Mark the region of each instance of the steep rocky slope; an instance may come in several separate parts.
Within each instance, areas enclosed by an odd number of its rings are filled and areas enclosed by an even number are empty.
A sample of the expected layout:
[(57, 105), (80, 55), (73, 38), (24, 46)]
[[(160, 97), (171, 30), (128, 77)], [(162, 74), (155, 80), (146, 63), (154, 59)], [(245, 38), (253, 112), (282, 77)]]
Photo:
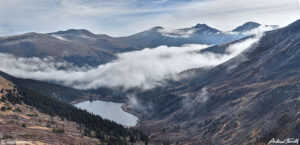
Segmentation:
[(266, 144), (273, 138), (283, 140), (287, 138), (299, 138), (300, 130), (300, 63), (299, 59), (300, 55), (300, 19), (287, 27), (268, 32), (262, 37), (260, 41), (245, 52), (238, 56), (216, 67), (209, 70), (197, 69), (193, 70), (197, 74), (193, 78), (184, 80), (164, 88), (158, 88), (138, 95), (139, 100), (144, 107), (150, 106), (147, 111), (139, 112), (144, 114), (144, 119), (141, 123), (140, 129), (151, 132), (151, 139), (158, 142), (201, 144)]

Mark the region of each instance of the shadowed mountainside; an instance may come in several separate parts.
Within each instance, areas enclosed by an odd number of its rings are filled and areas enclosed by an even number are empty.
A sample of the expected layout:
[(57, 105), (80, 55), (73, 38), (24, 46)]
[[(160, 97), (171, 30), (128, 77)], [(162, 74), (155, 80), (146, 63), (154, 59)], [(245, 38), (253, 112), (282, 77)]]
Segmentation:
[(151, 132), (151, 139), (155, 141), (162, 142), (166, 141), (171, 143), (210, 144), (266, 144), (273, 138), (278, 138), (282, 140), (286, 138), (298, 138), (300, 133), (300, 122), (299, 118), (300, 102), (300, 63), (299, 59), (300, 55), (300, 19), (284, 28), (268, 32), (263, 36), (259, 42), (242, 54), (216, 67), (209, 70), (197, 69), (192, 70), (197, 74), (193, 78), (187, 79), (167, 87), (157, 88), (153, 90), (139, 94), (138, 99), (143, 106), (148, 110), (139, 112), (144, 115), (144, 119), (141, 123), (140, 129)]

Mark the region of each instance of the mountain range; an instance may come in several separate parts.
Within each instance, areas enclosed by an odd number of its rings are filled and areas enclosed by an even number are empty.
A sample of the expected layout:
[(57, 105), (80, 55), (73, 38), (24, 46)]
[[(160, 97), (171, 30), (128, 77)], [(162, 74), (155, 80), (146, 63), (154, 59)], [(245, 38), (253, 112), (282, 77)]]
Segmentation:
[(59, 60), (67, 61), (79, 66), (88, 65), (93, 66), (97, 66), (100, 64), (104, 64), (117, 58), (118, 53), (140, 50), (146, 48), (154, 48), (162, 45), (173, 46), (181, 46), (185, 44), (203, 44), (212, 45), (226, 43), (243, 38), (252, 34), (244, 33), (258, 28), (262, 25), (253, 22), (249, 22), (233, 30), (233, 32), (223, 32), (204, 24), (198, 24), (190, 28), (171, 30), (165, 29), (161, 27), (155, 27), (145, 31), (132, 35), (124, 37), (111, 37), (107, 35), (100, 34), (100, 35), (95, 34), (83, 29), (73, 29), (44, 34), (38, 33), (28, 33), (14, 36), (0, 37), (0, 52), (12, 54), (18, 57), (37, 57), (41, 58), (48, 57), (54, 57)]
[[(102, 142), (116, 144), (137, 142), (141, 144), (148, 143), (149, 137), (149, 144), (188, 144), (195, 145), (242, 144), (254, 144), (258, 145), (267, 144), (272, 139), (299, 138), (300, 130), (300, 59), (300, 19), (288, 26), (265, 32), (260, 40), (235, 57), (215, 67), (190, 69), (180, 73), (181, 75), (190, 74), (180, 80), (170, 80), (165, 85), (148, 90), (134, 89), (126, 90), (111, 88), (100, 88), (93, 90), (80, 90), (35, 80), (17, 78), (5, 73), (0, 72), (0, 86), (2, 102), (0, 104), (7, 112), (1, 112), (0, 126), (20, 129), (26, 133), (31, 132), (30, 128), (22, 127), (27, 119), (33, 122), (30, 126), (41, 126), (47, 128), (47, 120), (55, 131), (40, 140), (50, 143), (49, 138), (55, 139), (56, 131), (73, 122), (73, 127), (65, 128), (66, 134), (65, 138), (58, 138), (66, 143), (70, 143), (72, 139), (77, 139), (87, 143), (100, 142), (96, 138)], [(146, 47), (153, 48), (161, 45), (176, 46), (192, 43), (214, 45), (198, 52), (202, 53), (211, 52), (218, 54), (225, 54), (228, 47), (254, 37), (250, 32), (262, 26), (257, 23), (249, 22), (229, 32), (223, 32), (204, 24), (198, 24), (194, 27), (175, 30), (167, 30), (161, 27), (155, 27), (146, 31), (125, 37), (114, 37), (94, 34), (86, 30), (78, 30), (74, 29), (45, 34), (31, 33), (16, 36), (0, 37), (0, 52), (9, 53), (19, 57), (54, 57), (74, 63), (79, 66), (87, 64), (93, 66), (109, 62), (115, 59), (119, 53), (140, 50)], [(133, 129), (128, 129), (73, 107), (69, 104), (83, 100), (96, 100), (98, 99), (125, 102), (124, 110), (137, 114), (140, 118), (138, 126)], [(136, 100), (141, 106), (137, 107), (130, 104), (127, 99), (128, 94), (134, 95)], [(19, 120), (15, 123), (10, 123), (12, 116), (18, 116)], [(37, 117), (46, 114), (45, 120), (38, 121)], [(38, 116), (30, 115), (30, 106)], [(82, 134), (80, 124), (84, 124), (85, 130)], [(16, 134), (18, 138), (25, 139), (21, 134)], [(51, 124), (51, 116), (54, 116), (54, 124)], [(265, 26), (273, 29), (278, 26)], [(85, 140), (76, 138), (82, 135)], [(18, 106), (24, 113), (17, 111)], [(67, 122), (60, 122), (64, 117)], [(7, 111), (9, 105), (12, 109)]]

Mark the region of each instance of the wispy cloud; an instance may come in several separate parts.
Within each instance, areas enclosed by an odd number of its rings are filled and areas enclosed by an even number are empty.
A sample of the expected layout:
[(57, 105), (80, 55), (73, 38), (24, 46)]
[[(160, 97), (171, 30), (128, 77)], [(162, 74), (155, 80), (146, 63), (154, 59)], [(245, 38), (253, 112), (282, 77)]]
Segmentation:
[(228, 30), (234, 28), (242, 23), (250, 20), (259, 22), (265, 24), (274, 24), (285, 25), (299, 18), (300, 10), (297, 0), (251, 0), (247, 1), (243, 0), (235, 0), (234, 2), (230, 0), (145, 0), (141, 1), (137, 0), (81, 0), (53, 0), (49, 1), (39, 0), (0, 0), (0, 35), (8, 35), (32, 31), (43, 32), (48, 32), (72, 28), (81, 28), (88, 29), (94, 32), (111, 34), (116, 36), (132, 34), (149, 28), (154, 26), (161, 25), (167, 28), (176, 28), (192, 26), (198, 23), (206, 23), (223, 30)]

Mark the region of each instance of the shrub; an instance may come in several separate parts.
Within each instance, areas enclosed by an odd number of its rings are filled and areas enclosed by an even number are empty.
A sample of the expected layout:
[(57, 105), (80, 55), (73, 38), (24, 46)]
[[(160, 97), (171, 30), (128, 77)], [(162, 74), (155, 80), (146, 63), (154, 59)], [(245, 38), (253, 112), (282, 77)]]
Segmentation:
[(22, 112), (22, 110), (21, 109), (17, 107), (14, 111), (15, 112)]
[(27, 124), (26, 126), (26, 123), (22, 123), (21, 127), (26, 128)]
[(2, 106), (1, 109), (1, 111), (6, 111), (6, 107)]
[(7, 140), (5, 139), (10, 139), (14, 138), (10, 135), (4, 135), (2, 139)]
[(54, 133), (58, 133), (61, 134), (65, 133), (65, 130), (62, 128), (52, 128), (52, 132)]

